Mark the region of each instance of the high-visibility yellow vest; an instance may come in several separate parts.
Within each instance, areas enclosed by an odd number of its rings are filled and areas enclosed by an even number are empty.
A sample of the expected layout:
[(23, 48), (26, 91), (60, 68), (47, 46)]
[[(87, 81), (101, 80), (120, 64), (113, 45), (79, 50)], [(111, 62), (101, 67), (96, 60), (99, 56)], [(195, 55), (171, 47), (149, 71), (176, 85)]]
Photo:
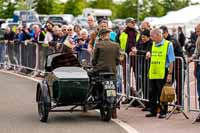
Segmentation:
[(46, 34), (46, 32), (44, 31), (40, 32), (43, 34), (44, 37)]
[(136, 43), (138, 43), (140, 38), (140, 33), (137, 33), (136, 38)]
[[(44, 36), (46, 36), (46, 32), (45, 31), (41, 31), (41, 34)], [(49, 47), (49, 44), (42, 44), (43, 47)]]
[[(124, 32), (122, 32), (119, 39), (120, 41), (120, 47), (124, 52), (126, 50), (126, 46), (128, 38), (128, 34)], [(138, 33), (137, 32), (136, 39), (136, 44), (138, 42), (140, 38), (140, 34)]]
[(165, 70), (166, 60), (168, 48), (169, 42), (170, 41), (164, 40), (164, 44), (160, 46), (156, 47), (155, 41), (154, 43), (153, 41), (152, 50), (151, 59), (150, 63), (149, 78), (150, 79), (164, 79), (165, 75)]

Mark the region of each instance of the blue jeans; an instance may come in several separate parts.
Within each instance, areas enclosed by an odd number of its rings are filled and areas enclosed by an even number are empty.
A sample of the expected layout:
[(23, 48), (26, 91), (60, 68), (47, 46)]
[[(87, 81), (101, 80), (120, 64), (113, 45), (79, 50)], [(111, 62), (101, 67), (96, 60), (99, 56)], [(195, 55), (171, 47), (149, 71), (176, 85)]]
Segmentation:
[(199, 99), (198, 97), (199, 103), (199, 109), (200, 107), (200, 64), (198, 64), (196, 69), (197, 83), (197, 89), (198, 95)]

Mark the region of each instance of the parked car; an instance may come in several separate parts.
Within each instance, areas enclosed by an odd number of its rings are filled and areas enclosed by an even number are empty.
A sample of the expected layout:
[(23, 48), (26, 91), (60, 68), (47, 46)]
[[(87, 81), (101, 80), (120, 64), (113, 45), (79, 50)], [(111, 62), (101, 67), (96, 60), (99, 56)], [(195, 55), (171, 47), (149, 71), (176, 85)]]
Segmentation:
[(75, 18), (73, 22), (73, 24), (78, 24), (82, 26), (83, 27), (87, 27), (88, 25), (87, 21), (87, 17), (81, 16), (79, 16)]
[(50, 22), (56, 23), (67, 24), (67, 21), (64, 20), (63, 16), (59, 15), (50, 15), (47, 17), (47, 21), (52, 21)]
[(13, 32), (14, 30), (14, 33), (19, 25), (19, 23), (13, 23), (15, 22), (11, 23), (6, 23), (2, 24), (1, 29), (5, 29), (8, 25), (12, 30)]
[(72, 23), (74, 19), (74, 16), (71, 14), (63, 14), (62, 16), (65, 21), (69, 24), (73, 24)]
[(39, 19), (41, 24), (45, 24), (46, 22), (47, 15), (39, 15)]

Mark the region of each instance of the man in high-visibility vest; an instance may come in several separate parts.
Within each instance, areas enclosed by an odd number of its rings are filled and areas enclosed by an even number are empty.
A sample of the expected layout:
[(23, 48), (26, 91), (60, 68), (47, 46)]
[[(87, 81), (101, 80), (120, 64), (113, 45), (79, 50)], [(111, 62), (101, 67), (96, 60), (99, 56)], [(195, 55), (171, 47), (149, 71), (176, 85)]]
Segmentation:
[(132, 49), (136, 47), (136, 43), (139, 39), (139, 37), (140, 39), (139, 34), (135, 28), (136, 22), (134, 18), (127, 18), (126, 21), (126, 25), (127, 25), (124, 31), (120, 34), (119, 38), (120, 48), (125, 52), (128, 54), (132, 51)]
[[(134, 18), (128, 17), (130, 18), (127, 18), (125, 22), (126, 22), (126, 27), (123, 31), (118, 37), (117, 39), (120, 45), (121, 50), (129, 55), (132, 51), (136, 49), (136, 44), (140, 37), (138, 32), (137, 31), (135, 27), (136, 25), (136, 20)], [(123, 75), (124, 81), (127, 81), (126, 80), (126, 67), (125, 63), (121, 63), (123, 64)], [(130, 65), (131, 67), (134, 66), (135, 63), (134, 60), (132, 60)], [(121, 103), (125, 104), (127, 103), (131, 100), (127, 99), (123, 102)], [(131, 96), (133, 93), (133, 89), (131, 89)], [(126, 82), (125, 82), (124, 82), (124, 86), (126, 86)]]
[(173, 65), (174, 60), (175, 61), (174, 49), (173, 48), (172, 42), (163, 39), (162, 33), (160, 29), (153, 29), (150, 33), (150, 35), (152, 39), (154, 42), (153, 43), (151, 52), (147, 52), (146, 57), (148, 59), (151, 57), (149, 73), (149, 78), (151, 83), (152, 89), (150, 95), (150, 109), (151, 107), (150, 113), (145, 116), (148, 117), (156, 117), (157, 115), (157, 108), (159, 105), (160, 109), (160, 113), (159, 118), (165, 118), (167, 113), (168, 107), (167, 103), (162, 103), (158, 102), (158, 106), (157, 103), (158, 100), (159, 102), (162, 89), (166, 81), (169, 82), (172, 80)]
[[(185, 59), (181, 46), (177, 39), (173, 37), (173, 36), (169, 34), (168, 29), (167, 27), (163, 25), (163, 26), (160, 27), (161, 31), (162, 29), (163, 36), (165, 39), (173, 43), (174, 53), (176, 57), (178, 57), (175, 62), (174, 70), (172, 74), (172, 82), (175, 82), (176, 80), (176, 87), (175, 85), (176, 91), (176, 97), (177, 95), (176, 101), (177, 99), (176, 103), (177, 105), (181, 105), (183, 104), (182, 101), (182, 86), (183, 88), (182, 79), (184, 84), (184, 78), (185, 74), (183, 73), (182, 75), (182, 69), (186, 67), (184, 66), (186, 62)], [(182, 67), (182, 63), (180, 59), (181, 58), (183, 59), (183, 63), (184, 63)], [(176, 110), (178, 111), (181, 109), (179, 108)]]

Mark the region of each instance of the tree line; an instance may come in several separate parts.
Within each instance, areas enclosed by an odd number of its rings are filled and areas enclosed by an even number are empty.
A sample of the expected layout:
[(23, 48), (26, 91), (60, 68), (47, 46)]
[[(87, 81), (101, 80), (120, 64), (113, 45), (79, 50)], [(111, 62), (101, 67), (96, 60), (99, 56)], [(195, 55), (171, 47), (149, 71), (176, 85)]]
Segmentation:
[(139, 19), (142, 20), (146, 17), (152, 16), (159, 17), (164, 15), (168, 12), (171, 11), (175, 11), (190, 5), (193, 4), (199, 4), (197, 3), (191, 3), (191, 0), (125, 0), (124, 2), (118, 3), (117, 3), (112, 0), (68, 0), (67, 2), (63, 3), (62, 3), (57, 0), (17, 0), (13, 3), (12, 4), (11, 0), (7, 0), (7, 4), (5, 4), (5, 0), (0, 0), (0, 6), (4, 8), (0, 8), (0, 17), (3, 18), (8, 18), (12, 17), (14, 9), (15, 10), (25, 10), (32, 9), (36, 10), (37, 13), (42, 14), (72, 14), (75, 16), (82, 14), (82, 10), (85, 8), (92, 8), (107, 9), (111, 9), (113, 14), (111, 19), (118, 18), (123, 18), (132, 17), (136, 18), (137, 16), (138, 10), (139, 12)]

